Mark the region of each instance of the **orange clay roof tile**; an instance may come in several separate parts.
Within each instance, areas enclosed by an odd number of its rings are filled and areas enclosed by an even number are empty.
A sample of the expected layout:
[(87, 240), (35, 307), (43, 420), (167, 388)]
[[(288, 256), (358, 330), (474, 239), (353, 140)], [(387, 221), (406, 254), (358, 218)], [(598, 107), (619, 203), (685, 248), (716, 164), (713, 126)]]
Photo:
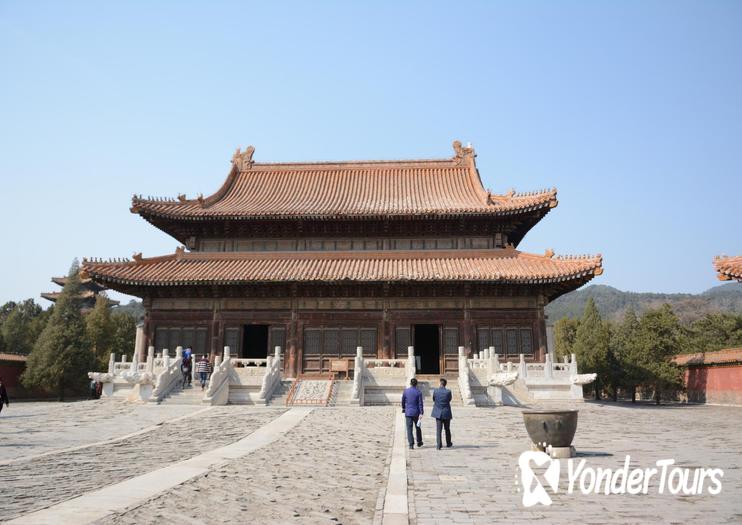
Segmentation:
[(262, 282), (302, 282), (311, 283), (344, 281), (357, 282), (448, 281), (528, 283), (555, 283), (602, 274), (602, 256), (552, 257), (528, 254), (509, 248), (492, 250), (441, 250), (424, 252), (410, 251), (302, 252), (178, 252), (173, 255), (121, 262), (84, 261), (82, 268), (87, 276), (102, 282), (141, 286), (182, 285), (243, 284)]
[(716, 351), (677, 355), (672, 359), (675, 363), (681, 366), (694, 365), (723, 364), (734, 363), (738, 363), (742, 362), (742, 348), (730, 348)]
[(327, 219), (402, 216), (501, 215), (509, 215), (556, 207), (556, 189), (527, 193), (492, 194), (484, 188), (475, 165), (473, 149), (454, 144), (456, 154), (452, 159), (436, 160), (325, 162), (321, 163), (252, 163), (252, 148), (247, 161), (244, 153), (236, 152), (232, 170), (221, 188), (209, 198), (186, 199), (182, 194), (176, 199), (144, 198), (134, 195), (131, 211), (140, 215), (190, 220), (225, 219), (275, 219), (308, 218)]
[(718, 279), (723, 281), (734, 280), (742, 281), (742, 256), (720, 256), (715, 258), (713, 263), (715, 269), (718, 273)]

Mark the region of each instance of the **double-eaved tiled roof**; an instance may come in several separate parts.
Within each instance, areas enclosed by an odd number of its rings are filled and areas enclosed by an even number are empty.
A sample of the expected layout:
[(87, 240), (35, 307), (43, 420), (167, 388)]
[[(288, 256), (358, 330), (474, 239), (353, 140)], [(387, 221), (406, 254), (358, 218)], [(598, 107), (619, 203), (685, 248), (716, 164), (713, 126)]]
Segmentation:
[(439, 160), (326, 162), (314, 163), (256, 163), (252, 161), (253, 148), (234, 154), (232, 169), (226, 181), (216, 193), (207, 198), (187, 199), (182, 195), (175, 199), (165, 199), (133, 197), (131, 211), (145, 217), (184, 220), (294, 219), (379, 218), (393, 216), (427, 217), (469, 215), (512, 215), (557, 206), (556, 189), (527, 193), (492, 194), (484, 188), (475, 165), (473, 149), (454, 142), (454, 158)]
[(590, 279), (602, 273), (602, 256), (564, 257), (527, 254), (511, 248), (488, 250), (379, 251), (327, 252), (186, 252), (180, 248), (173, 255), (114, 262), (84, 260), (82, 268), (86, 275), (115, 289), (116, 285), (143, 286), (225, 285), (277, 282), (300, 282), (304, 283), (437, 281), (515, 283), (538, 284)]
[(733, 280), (742, 281), (742, 256), (719, 256), (714, 258), (714, 267), (718, 274), (718, 279), (724, 281)]

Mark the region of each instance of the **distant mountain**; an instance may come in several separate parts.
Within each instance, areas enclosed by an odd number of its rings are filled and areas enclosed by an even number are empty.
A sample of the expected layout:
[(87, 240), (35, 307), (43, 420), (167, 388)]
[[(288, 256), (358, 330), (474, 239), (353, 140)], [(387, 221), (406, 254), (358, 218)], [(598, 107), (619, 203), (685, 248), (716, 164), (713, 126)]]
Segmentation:
[(655, 308), (668, 302), (682, 321), (691, 322), (713, 312), (730, 312), (742, 314), (742, 283), (727, 283), (712, 288), (700, 294), (670, 294), (625, 292), (606, 285), (592, 285), (562, 296), (554, 301), (545, 308), (551, 324), (564, 317), (577, 318), (581, 317), (588, 298), (592, 297), (603, 318), (615, 320), (620, 319), (626, 309), (631, 306), (639, 313), (651, 308)]

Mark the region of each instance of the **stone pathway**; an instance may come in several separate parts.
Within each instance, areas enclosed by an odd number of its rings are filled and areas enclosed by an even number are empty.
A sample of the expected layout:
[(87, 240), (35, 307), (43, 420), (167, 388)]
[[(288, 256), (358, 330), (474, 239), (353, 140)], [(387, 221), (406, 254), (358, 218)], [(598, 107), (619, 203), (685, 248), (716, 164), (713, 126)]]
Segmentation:
[(0, 481), (3, 503), (0, 507), (0, 520), (6, 520), (68, 499), (76, 496), (168, 465), (236, 441), (281, 414), (285, 410), (248, 407), (217, 407), (190, 418), (180, 419), (166, 423), (146, 433), (109, 444), (103, 444), (4, 465), (0, 465)]
[(130, 404), (120, 400), (100, 400), (64, 403), (48, 402), (13, 402), (0, 413), (0, 463), (9, 460), (36, 455), (58, 449), (78, 446), (121, 436), (193, 412), (195, 408), (182, 406), (168, 407), (151, 404)]
[(659, 407), (585, 403), (581, 405), (575, 446), (590, 467), (622, 468), (626, 454), (631, 455), (632, 467), (654, 467), (657, 460), (671, 458), (684, 467), (724, 468), (723, 493), (717, 496), (677, 496), (657, 493), (657, 486), (646, 495), (566, 494), (566, 465), (563, 466), (559, 493), (552, 495), (553, 505), (524, 508), (515, 475), (519, 455), (530, 446), (519, 409), (504, 407), (489, 409), (459, 408), (454, 410), (452, 426), (454, 448), (437, 451), (435, 447), (435, 421), (426, 416), (423, 426), (425, 447), (408, 452), (410, 522), (420, 525), (451, 523), (516, 523), (536, 521), (547, 523), (740, 523), (742, 519), (742, 453), (742, 409), (726, 407), (686, 406)]
[(211, 470), (233, 459), (247, 456), (264, 447), (268, 446), (300, 422), (312, 409), (297, 408), (286, 412), (252, 432), (247, 436), (233, 443), (198, 455), (186, 460), (172, 464), (148, 473), (130, 478), (125, 481), (102, 488), (39, 511), (24, 515), (7, 523), (13, 525), (81, 525), (105, 519), (116, 512), (120, 512), (134, 507), (195, 477), (208, 476)]
[[(680, 467), (723, 468), (723, 492), (717, 496), (679, 496), (658, 493), (655, 480), (648, 495), (566, 494), (566, 463), (552, 505), (524, 508), (516, 471), (518, 456), (530, 447), (519, 409), (504, 407), (490, 409), (454, 407), (453, 449), (435, 450), (434, 420), (426, 415), (423, 422), (424, 448), (398, 450), (395, 464), (391, 438), (404, 432), (398, 407), (291, 409), (239, 406), (214, 407), (187, 419), (177, 418), (202, 407), (158, 407), (112, 403), (85, 402), (65, 404), (37, 403), (11, 405), (15, 419), (0, 415), (0, 486), (2, 490), (0, 521), (23, 514), (22, 523), (167, 523), (316, 523), (375, 524), (405, 522), (420, 525), (443, 523), (642, 523), (742, 523), (742, 410), (733, 407), (623, 405), (586, 403), (579, 406), (580, 414), (575, 446), (589, 467), (620, 468), (629, 453), (633, 467), (652, 468), (657, 460), (674, 458)], [(404, 501), (404, 478), (407, 482), (407, 516), (397, 503)], [(161, 421), (165, 422), (134, 436), (125, 435)], [(93, 442), (117, 437), (122, 438), (106, 444)]]
[(161, 524), (223, 523), (299, 524), (368, 524), (372, 523), (386, 484), (385, 475), (393, 427), (395, 409), (390, 407), (342, 408), (317, 408), (296, 427), (270, 446), (211, 471), (209, 475), (194, 479), (138, 507), (101, 523), (128, 524), (154, 523)]

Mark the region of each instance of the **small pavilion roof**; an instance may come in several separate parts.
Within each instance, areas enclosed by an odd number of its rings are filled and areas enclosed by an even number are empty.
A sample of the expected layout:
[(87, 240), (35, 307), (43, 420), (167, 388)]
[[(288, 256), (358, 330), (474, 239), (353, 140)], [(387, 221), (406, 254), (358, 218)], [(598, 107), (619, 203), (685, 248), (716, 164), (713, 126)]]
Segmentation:
[(554, 257), (551, 251), (544, 255), (527, 254), (509, 247), (504, 249), (477, 250), (387, 251), (320, 252), (304, 251), (280, 252), (186, 252), (180, 247), (175, 254), (143, 259), (139, 253), (134, 260), (114, 261), (84, 260), (82, 270), (89, 277), (116, 290), (117, 285), (147, 287), (161, 286), (224, 285), (287, 282), (317, 283), (428, 282), (463, 282), (525, 284), (559, 283), (570, 281), (585, 282), (602, 273), (602, 256)]
[(722, 281), (736, 280), (742, 282), (742, 256), (718, 256), (714, 258), (713, 264), (715, 269), (718, 274), (718, 279)]
[(250, 145), (244, 153), (238, 149), (232, 160), (232, 168), (222, 187), (211, 196), (188, 199), (182, 194), (177, 199), (133, 197), (131, 211), (149, 219), (188, 220), (245, 220), (316, 219), (320, 220), (400, 217), (439, 217), (484, 215), (503, 216), (521, 214), (543, 209), (547, 211), (557, 205), (556, 189), (525, 193), (493, 194), (483, 187), (474, 159), (474, 150), (455, 141), (453, 158), (433, 160), (366, 161), (300, 163), (254, 163), (252, 158), (255, 149)]

